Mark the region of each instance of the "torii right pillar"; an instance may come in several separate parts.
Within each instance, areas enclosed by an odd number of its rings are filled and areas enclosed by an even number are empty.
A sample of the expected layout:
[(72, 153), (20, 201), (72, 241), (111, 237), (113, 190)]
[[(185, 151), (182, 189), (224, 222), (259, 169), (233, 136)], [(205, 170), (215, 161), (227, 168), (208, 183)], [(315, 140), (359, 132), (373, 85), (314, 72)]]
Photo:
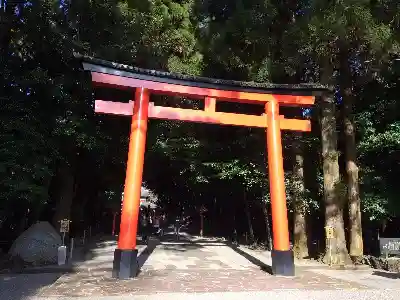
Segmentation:
[(281, 133), (279, 121), (280, 120), (279, 111), (279, 104), (275, 101), (268, 101), (265, 107), (267, 118), (267, 127), (266, 131), (267, 135), (268, 162), (269, 172), (271, 207), (272, 218), (273, 238), (272, 263), (272, 271), (274, 275), (287, 276), (295, 276), (294, 256), (290, 246), (288, 220), (284, 176)]

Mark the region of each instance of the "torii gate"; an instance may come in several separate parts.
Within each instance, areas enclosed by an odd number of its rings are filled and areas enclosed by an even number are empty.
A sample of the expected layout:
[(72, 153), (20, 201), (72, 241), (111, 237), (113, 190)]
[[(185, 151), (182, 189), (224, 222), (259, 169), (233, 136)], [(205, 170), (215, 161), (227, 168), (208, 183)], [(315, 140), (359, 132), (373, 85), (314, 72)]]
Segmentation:
[[(293, 253), (290, 247), (282, 152), (281, 130), (311, 131), (310, 120), (288, 119), (279, 115), (279, 106), (310, 106), (314, 104), (316, 94), (327, 91), (323, 86), (311, 85), (291, 85), (261, 84), (221, 80), (199, 77), (179, 75), (151, 70), (147, 70), (85, 56), (76, 55), (83, 61), (83, 69), (90, 71), (94, 86), (105, 86), (121, 89), (136, 90), (134, 100), (126, 103), (95, 100), (95, 112), (116, 115), (132, 116), (128, 157), (118, 245), (114, 254), (113, 277), (123, 279), (135, 277), (138, 273), (136, 241), (147, 128), (148, 118), (162, 119), (252, 127), (266, 128), (273, 235), (272, 265), (273, 275), (294, 276), (295, 271)], [(156, 106), (148, 100), (151, 93), (156, 94), (188, 96), (204, 100), (204, 110), (198, 110)], [(264, 105), (266, 114), (258, 115), (249, 115), (216, 111), (217, 100)]]

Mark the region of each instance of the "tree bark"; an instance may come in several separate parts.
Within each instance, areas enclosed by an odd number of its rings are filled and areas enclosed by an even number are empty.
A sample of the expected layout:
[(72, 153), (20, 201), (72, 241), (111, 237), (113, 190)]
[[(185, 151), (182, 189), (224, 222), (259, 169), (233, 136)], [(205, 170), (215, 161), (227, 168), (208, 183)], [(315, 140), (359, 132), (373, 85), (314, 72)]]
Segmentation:
[(305, 190), (304, 179), (304, 168), (303, 166), (304, 162), (302, 145), (301, 140), (301, 133), (296, 133), (293, 142), (293, 147), (295, 159), (293, 168), (294, 178), (293, 186), (294, 202), (294, 246), (293, 248), (295, 256), (299, 259), (301, 259), (309, 257), (308, 242), (307, 234), (306, 213), (306, 207), (304, 201), (304, 194)]
[(341, 53), (341, 82), (343, 102), (343, 121), (345, 141), (345, 161), (347, 177), (347, 194), (349, 218), (349, 244), (350, 256), (355, 258), (363, 255), (363, 242), (362, 233), (361, 210), (361, 201), (359, 191), (359, 182), (356, 147), (355, 136), (355, 126), (353, 116), (354, 95), (352, 90), (353, 86), (352, 73), (349, 62), (350, 50), (344, 49)]
[(268, 208), (268, 204), (264, 200), (261, 204), (264, 217), (266, 233), (266, 243), (267, 243), (266, 247), (268, 250), (272, 250), (272, 237), (270, 224), (269, 219)]
[(349, 209), (350, 245), (350, 256), (355, 257), (359, 257), (363, 255), (363, 241), (362, 234), (361, 211), (361, 203), (359, 191), (359, 186), (358, 167), (356, 161), (356, 157), (355, 128), (354, 121), (352, 117), (353, 96), (350, 89), (346, 89), (343, 99), (343, 116), (345, 139), (345, 152), (346, 162), (347, 184), (348, 189), (347, 193)]
[(56, 229), (58, 230), (60, 226), (60, 220), (65, 219), (70, 219), (71, 213), (71, 208), (75, 190), (75, 186), (74, 171), (70, 163), (66, 162), (62, 162), (59, 168), (57, 176), (58, 186), (59, 189), (57, 193), (57, 200), (56, 209), (53, 220), (53, 223)]
[(200, 236), (203, 237), (204, 219), (204, 214), (202, 213), (200, 213)]
[[(343, 211), (344, 198), (341, 194), (341, 189), (339, 168), (337, 146), (337, 138), (335, 113), (336, 107), (334, 99), (332, 94), (326, 94), (322, 97), (321, 106), (321, 125), (322, 147), (323, 170), (324, 188), (325, 216), (325, 226), (333, 228), (334, 234), (334, 238), (330, 239), (326, 239), (326, 249), (323, 261), (334, 265), (340, 265), (350, 263), (350, 257), (347, 251), (345, 233), (344, 228)], [(326, 77), (330, 78), (333, 73), (329, 71), (329, 68), (325, 68), (324, 72)], [(326, 84), (327, 82), (321, 81)]]
[(254, 232), (252, 223), (251, 219), (251, 215), (249, 205), (248, 200), (246, 196), (246, 191), (244, 191), (244, 196), (243, 198), (245, 206), (245, 211), (248, 224), (249, 229), (249, 233), (250, 243), (254, 242)]
[(16, 18), (14, 13), (15, 9), (15, 4), (9, 4), (7, 3), (5, 8), (5, 10), (3, 6), (0, 10), (0, 54), (6, 55), (4, 54), (7, 53), (10, 46), (13, 24), (15, 27), (15, 20)]

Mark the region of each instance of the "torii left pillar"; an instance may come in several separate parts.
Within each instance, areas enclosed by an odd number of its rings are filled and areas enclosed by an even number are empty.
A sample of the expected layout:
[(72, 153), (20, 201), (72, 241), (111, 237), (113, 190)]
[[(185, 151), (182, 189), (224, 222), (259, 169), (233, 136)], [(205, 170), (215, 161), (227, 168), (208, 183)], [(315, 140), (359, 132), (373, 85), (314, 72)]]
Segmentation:
[(133, 109), (127, 166), (123, 200), (122, 207), (118, 246), (114, 253), (113, 270), (113, 278), (128, 279), (137, 276), (139, 269), (137, 258), (138, 252), (136, 248), (136, 242), (138, 227), (138, 221), (140, 206), (140, 200), (143, 170), (147, 128), (148, 118), (149, 96), (149, 90), (142, 88), (137, 88), (135, 95), (135, 103)]

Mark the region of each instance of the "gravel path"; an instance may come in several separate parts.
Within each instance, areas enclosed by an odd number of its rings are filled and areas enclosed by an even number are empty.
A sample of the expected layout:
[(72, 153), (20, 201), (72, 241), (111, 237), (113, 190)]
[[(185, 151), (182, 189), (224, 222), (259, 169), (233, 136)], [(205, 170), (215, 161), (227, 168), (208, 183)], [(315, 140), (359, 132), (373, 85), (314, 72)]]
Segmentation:
[(117, 296), (95, 297), (53, 298), (32, 298), (28, 300), (114, 300), (198, 300), (245, 300), (247, 299), (256, 300), (323, 300), (393, 300), (398, 299), (398, 291), (373, 290), (351, 291), (347, 290), (343, 291), (303, 291), (291, 290), (263, 292), (243, 292), (205, 293), (192, 294), (182, 293), (156, 294), (151, 295), (131, 296)]
[(400, 279), (392, 273), (386, 274), (377, 273), (373, 270), (334, 270), (311, 264), (307, 268), (299, 267), (294, 278), (275, 277), (268, 273), (268, 266), (271, 262), (268, 252), (253, 251), (244, 247), (234, 248), (219, 240), (193, 239), (187, 237), (177, 242), (167, 239), (153, 247), (150, 256), (141, 257), (142, 270), (137, 278), (125, 281), (111, 279), (112, 262), (115, 242), (101, 242), (93, 249), (91, 259), (81, 264), (80, 268), (75, 272), (62, 275), (52, 274), (17, 275), (11, 278), (0, 277), (0, 300), (17, 300), (21, 299), (38, 300), (72, 299), (77, 300), (114, 300), (121, 299), (146, 300), (161, 299), (165, 300), (230, 299), (234, 300), (250, 299), (254, 300), (261, 299), (296, 300), (300, 299), (333, 300), (364, 299), (397, 299), (400, 292)]

